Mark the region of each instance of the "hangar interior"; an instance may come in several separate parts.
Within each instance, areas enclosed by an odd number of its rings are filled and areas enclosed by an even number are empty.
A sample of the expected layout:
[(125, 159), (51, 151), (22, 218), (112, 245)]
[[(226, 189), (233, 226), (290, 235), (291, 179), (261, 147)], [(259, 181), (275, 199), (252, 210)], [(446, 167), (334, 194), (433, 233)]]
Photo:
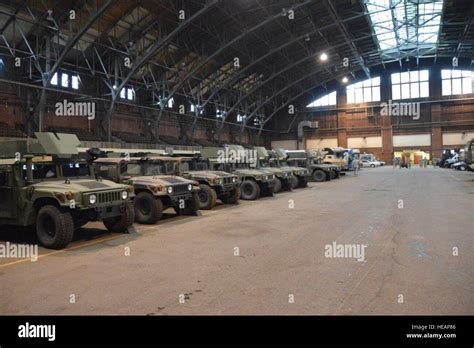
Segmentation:
[[(473, 255), (464, 252), (472, 243), (472, 141), (474, 137), (474, 1), (463, 0), (0, 0), (0, 243), (31, 243), (29, 230), (18, 233), (15, 226), (45, 230), (36, 265), (6, 257), (0, 258), (0, 282), (21, 290), (0, 297), (0, 314), (473, 314), (472, 289)], [(76, 184), (64, 174), (87, 166), (83, 161), (57, 170), (59, 191), (33, 202), (51, 177), (35, 172), (49, 154), (63, 166), (65, 153), (77, 137), (74, 151), (94, 156), (95, 172), (105, 173), (86, 185), (63, 190), (62, 185)], [(258, 153), (257, 166), (268, 167), (264, 176), (248, 161), (242, 166), (216, 165), (216, 154), (200, 162), (201, 168), (222, 172), (209, 180), (183, 171), (185, 157), (198, 157), (222, 148)], [(367, 262), (328, 257), (323, 250), (334, 242), (367, 246)], [(6, 144), (39, 144), (55, 151), (32, 159)], [(140, 173), (120, 169), (132, 163), (159, 182), (150, 189), (154, 199), (144, 197), (145, 180), (132, 181)], [(73, 204), (88, 184), (85, 218)], [(89, 191), (99, 184), (122, 191), (106, 197)], [(72, 293), (85, 300), (74, 306), (57, 300)], [(177, 189), (194, 198), (178, 206)], [(123, 289), (104, 298), (100, 290), (112, 286)], [(59, 225), (72, 230), (61, 240), (57, 240)], [(129, 246), (133, 258), (117, 258)], [(52, 207), (41, 221), (41, 211), (50, 201)], [(129, 304), (129, 296), (137, 292), (143, 296)], [(116, 205), (101, 209), (92, 206), (106, 202)], [(453, 259), (452, 248), (465, 249)], [(111, 271), (110, 264), (121, 268), (120, 274)], [(126, 277), (137, 281), (122, 287)], [(288, 304), (289, 295), (297, 297), (296, 303)], [(163, 174), (176, 177), (160, 182)]]

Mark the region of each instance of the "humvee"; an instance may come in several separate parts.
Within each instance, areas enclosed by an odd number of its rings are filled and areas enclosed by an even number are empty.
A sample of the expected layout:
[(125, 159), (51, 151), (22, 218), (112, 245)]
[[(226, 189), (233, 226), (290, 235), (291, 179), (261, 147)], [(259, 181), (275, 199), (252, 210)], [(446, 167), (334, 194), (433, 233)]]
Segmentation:
[(161, 156), (155, 157), (172, 164), (173, 168), (171, 173), (178, 175), (190, 180), (197, 181), (200, 187), (199, 193), (200, 205), (200, 209), (207, 210), (211, 209), (216, 205), (218, 197), (223, 203), (230, 204), (237, 204), (240, 197), (240, 183), (239, 176), (222, 171), (214, 171), (209, 169), (210, 165), (208, 161), (199, 156), (174, 156), (178, 154), (176, 152), (171, 156)]
[(134, 223), (134, 210), (131, 201), (133, 194), (133, 187), (95, 178), (92, 167), (86, 159), (78, 156), (79, 141), (75, 135), (56, 133), (35, 133), (39, 143), (35, 143), (30, 146), (24, 141), (7, 144), (2, 142), (1, 156), (6, 158), (0, 160), (0, 225), (30, 226), (34, 227), (40, 244), (50, 249), (60, 249), (65, 247), (72, 241), (75, 230), (91, 221), (102, 221), (109, 231), (124, 232)]
[(253, 200), (257, 199), (262, 195), (273, 195), (274, 189), (275, 177), (273, 173), (260, 169), (255, 169), (256, 163), (256, 158), (250, 158), (246, 156), (243, 147), (238, 145), (228, 145), (224, 147), (204, 147), (201, 151), (201, 156), (209, 161), (212, 170), (220, 170), (231, 173), (237, 174), (241, 183), (240, 189), (241, 193), (240, 198), (244, 200)]
[(308, 151), (302, 150), (287, 150), (286, 153), (288, 155), (287, 162), (289, 165), (300, 166), (304, 166), (309, 170), (310, 174), (310, 178), (314, 181), (319, 182), (328, 181), (335, 178), (339, 177), (340, 173), (340, 168), (337, 166), (326, 164), (316, 163), (312, 155)]
[(283, 167), (283, 168), (273, 165), (271, 165), (270, 159), (270, 155), (264, 147), (259, 147), (257, 146), (253, 148), (257, 151), (257, 168), (266, 170), (271, 172), (275, 175), (275, 179), (274, 192), (277, 193), (281, 191), (282, 189), (287, 190), (291, 190), (298, 186), (298, 179), (293, 175), (293, 171), (291, 169)]
[(285, 150), (277, 148), (269, 152), (270, 156), (270, 161), (269, 159), (270, 166), (275, 166), (281, 168), (288, 169), (292, 170), (293, 176), (298, 181), (292, 180), (292, 188), (299, 187), (303, 188), (307, 187), (310, 174), (308, 169), (304, 167), (289, 166), (287, 162), (287, 155)]
[(94, 162), (96, 173), (101, 177), (120, 183), (125, 183), (133, 186), (135, 194), (133, 201), (135, 212), (136, 221), (143, 224), (153, 224), (160, 220), (164, 210), (172, 207), (178, 215), (194, 215), (199, 210), (200, 206), (198, 193), (199, 189), (199, 184), (195, 181), (168, 174), (172, 169), (162, 160), (149, 157), (122, 157), (120, 158), (97, 158)]
[(464, 155), (463, 159), (467, 166), (468, 170), (473, 171), (474, 171), (474, 159), (473, 155), (474, 145), (474, 139), (473, 139), (466, 143), (464, 150)]

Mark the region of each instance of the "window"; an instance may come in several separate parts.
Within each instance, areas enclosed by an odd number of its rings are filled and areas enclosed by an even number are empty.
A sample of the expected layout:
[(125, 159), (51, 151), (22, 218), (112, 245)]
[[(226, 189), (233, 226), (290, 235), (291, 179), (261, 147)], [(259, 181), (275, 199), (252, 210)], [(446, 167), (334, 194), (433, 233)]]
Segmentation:
[(245, 122), (246, 116), (247, 115), (237, 114), (237, 121), (238, 123), (242, 123)]
[(52, 77), (50, 81), (51, 85), (58, 86), (59, 83), (61, 87), (66, 88), (79, 89), (79, 84), (80, 80), (78, 75), (64, 72), (55, 72)]
[(77, 75), (73, 75), (72, 77), (71, 75), (71, 82), (72, 86), (71, 86), (72, 88), (77, 90), (79, 87), (79, 77)]
[(57, 85), (58, 83), (58, 73), (56, 73), (52, 76), (51, 83), (53, 85)]
[(62, 73), (61, 76), (61, 86), (66, 88), (69, 87), (69, 75), (65, 73)]
[(376, 77), (347, 86), (346, 90), (347, 94), (347, 103), (352, 103), (373, 102), (380, 101), (381, 98), (380, 93), (380, 77)]
[(337, 104), (337, 92), (335, 91), (322, 97), (314, 101), (307, 105), (308, 108), (311, 107), (332, 106)]
[(438, 40), (443, 9), (443, 0), (431, 0), (423, 1), (401, 0), (394, 1), (388, 0), (364, 0), (368, 11), (373, 30), (377, 38), (378, 44), (381, 51), (386, 51), (409, 50), (415, 48), (429, 49), (435, 47)]
[(167, 106), (168, 104), (168, 108), (173, 108), (174, 106), (174, 99), (172, 96), (169, 100), (168, 98)]
[[(135, 99), (135, 92), (133, 88), (131, 87), (124, 87), (120, 92), (120, 98), (132, 101)], [(116, 88), (115, 84), (114, 86), (114, 90)]]
[(429, 70), (422, 70), (420, 71), (413, 71), (409, 72), (397, 73), (391, 75), (392, 87), (392, 100), (409, 99), (413, 99), (429, 97)]
[(223, 112), (221, 110), (217, 109), (216, 112), (216, 118), (221, 119), (223, 118)]
[[(197, 107), (198, 109), (200, 106), (201, 105), (196, 105), (192, 103), (191, 102), (190, 110), (191, 112), (195, 112)], [(203, 110), (200, 110), (199, 114), (203, 114)]]
[(441, 74), (442, 80), (442, 95), (445, 96), (463, 94), (472, 94), (473, 77), (474, 75), (472, 71), (460, 70), (442, 70)]

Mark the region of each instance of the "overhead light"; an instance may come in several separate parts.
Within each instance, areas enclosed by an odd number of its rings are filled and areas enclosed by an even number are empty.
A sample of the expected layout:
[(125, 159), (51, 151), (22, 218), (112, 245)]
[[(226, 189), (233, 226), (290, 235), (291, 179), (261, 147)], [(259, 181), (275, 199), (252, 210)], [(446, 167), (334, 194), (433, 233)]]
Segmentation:
[(320, 60), (323, 61), (327, 61), (328, 57), (329, 56), (325, 53), (322, 53), (320, 56)]
[(349, 82), (347, 81), (349, 81), (347, 77), (345, 77), (347, 76), (343, 77), (342, 82), (345, 84)]

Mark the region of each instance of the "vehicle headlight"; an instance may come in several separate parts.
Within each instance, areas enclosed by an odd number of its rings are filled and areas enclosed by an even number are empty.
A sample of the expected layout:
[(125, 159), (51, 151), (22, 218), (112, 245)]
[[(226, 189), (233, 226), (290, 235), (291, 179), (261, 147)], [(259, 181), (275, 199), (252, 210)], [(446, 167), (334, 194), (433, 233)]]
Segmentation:
[(233, 183), (236, 183), (237, 181), (237, 177), (233, 177), (232, 180)]
[(128, 192), (126, 191), (122, 191), (121, 196), (123, 200), (126, 200), (128, 197)]
[(95, 204), (97, 201), (97, 196), (94, 194), (93, 194), (89, 196), (89, 203), (91, 204)]
[(215, 184), (219, 185), (223, 183), (223, 179), (221, 178), (216, 178), (215, 180)]
[(170, 185), (167, 189), (168, 194), (171, 194), (173, 191), (173, 187), (171, 186)]
[(192, 187), (193, 189), (192, 184), (188, 184), (188, 190), (191, 191), (192, 191)]

